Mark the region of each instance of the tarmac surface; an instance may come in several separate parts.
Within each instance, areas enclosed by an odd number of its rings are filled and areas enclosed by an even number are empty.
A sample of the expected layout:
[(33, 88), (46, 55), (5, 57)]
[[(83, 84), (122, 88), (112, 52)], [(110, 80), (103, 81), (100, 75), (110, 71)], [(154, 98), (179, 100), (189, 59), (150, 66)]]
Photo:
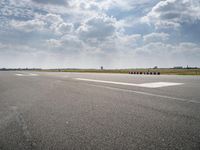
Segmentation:
[(107, 150), (116, 149), (167, 149), (200, 150), (200, 76), (146, 75), (112, 74), (81, 73), (43, 72), (20, 72), (9, 71), (5, 72), (1, 71), (0, 74), (0, 150), (26, 150), (30, 149), (37, 150), (97, 149), (103, 149)]

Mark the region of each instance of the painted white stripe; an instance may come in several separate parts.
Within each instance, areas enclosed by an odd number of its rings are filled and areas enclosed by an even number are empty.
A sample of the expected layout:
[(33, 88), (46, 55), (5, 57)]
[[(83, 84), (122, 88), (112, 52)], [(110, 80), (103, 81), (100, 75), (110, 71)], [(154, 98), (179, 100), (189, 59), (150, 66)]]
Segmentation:
[(166, 99), (171, 100), (179, 101), (183, 102), (192, 103), (200, 104), (200, 101), (187, 99), (174, 97), (162, 95), (150, 93), (141, 91), (137, 91), (126, 89), (112, 87), (99, 85), (87, 84), (88, 85), (95, 87), (108, 89), (118, 91), (126, 92), (130, 93), (134, 93), (148, 96), (157, 97)]
[(182, 85), (184, 83), (180, 83), (168, 82), (152, 82), (154, 83), (149, 83), (139, 84), (140, 87), (144, 87), (155, 88), (163, 87), (170, 86)]
[(31, 73), (28, 75), (33, 76), (38, 76), (38, 74)]
[(113, 84), (122, 85), (135, 86), (139, 87), (152, 88), (157, 88), (169, 86), (182, 85), (183, 83), (166, 82), (155, 82), (151, 83), (137, 84), (132, 83), (120, 82), (109, 81), (99, 80), (90, 79), (82, 78), (74, 78), (77, 80), (92, 82), (105, 83)]
[(138, 84), (129, 83), (119, 82), (110, 81), (98, 80), (91, 79), (81, 78), (74, 78), (77, 80), (87, 81), (92, 82), (106, 83), (108, 83), (120, 85), (124, 85), (137, 86)]
[(38, 76), (38, 74), (28, 73), (30, 74), (15, 74), (18, 76)]
[(15, 74), (18, 76), (23, 76), (23, 74)]

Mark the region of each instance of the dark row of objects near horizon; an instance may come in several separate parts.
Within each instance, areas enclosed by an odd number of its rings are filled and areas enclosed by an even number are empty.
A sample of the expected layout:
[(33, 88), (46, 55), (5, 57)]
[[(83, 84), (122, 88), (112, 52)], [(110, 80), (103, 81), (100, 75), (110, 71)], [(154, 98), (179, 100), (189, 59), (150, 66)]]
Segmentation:
[(134, 72), (130, 71), (129, 74), (138, 74), (143, 75), (141, 74), (148, 75), (160, 75), (160, 72)]

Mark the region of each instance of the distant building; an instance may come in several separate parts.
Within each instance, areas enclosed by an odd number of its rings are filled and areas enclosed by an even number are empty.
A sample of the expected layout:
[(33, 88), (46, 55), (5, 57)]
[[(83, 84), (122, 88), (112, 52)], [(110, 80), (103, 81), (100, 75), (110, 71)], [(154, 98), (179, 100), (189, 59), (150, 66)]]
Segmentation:
[(153, 70), (154, 69), (158, 69), (158, 66), (154, 66)]
[(103, 66), (102, 65), (100, 69), (103, 70)]

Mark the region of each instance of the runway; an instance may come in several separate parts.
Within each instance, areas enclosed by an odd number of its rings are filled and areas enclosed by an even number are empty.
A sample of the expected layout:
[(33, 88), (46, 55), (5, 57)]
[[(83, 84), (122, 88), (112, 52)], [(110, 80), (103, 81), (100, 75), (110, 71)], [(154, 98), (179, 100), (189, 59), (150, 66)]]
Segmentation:
[(44, 150), (65, 149), (104, 149), (108, 150), (115, 149), (195, 149), (200, 149), (200, 76), (137, 75), (124, 74), (78, 73), (48, 72), (9, 71), (5, 72), (0, 72), (0, 150), (15, 149), (23, 150), (24, 149)]

